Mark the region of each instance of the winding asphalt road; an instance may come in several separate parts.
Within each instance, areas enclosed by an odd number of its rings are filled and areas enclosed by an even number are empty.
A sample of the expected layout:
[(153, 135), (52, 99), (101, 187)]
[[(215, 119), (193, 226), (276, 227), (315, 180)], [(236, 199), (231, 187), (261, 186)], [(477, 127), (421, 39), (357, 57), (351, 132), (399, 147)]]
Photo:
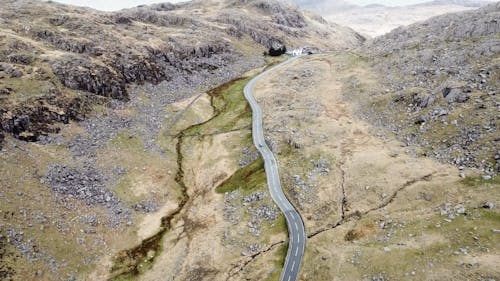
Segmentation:
[(244, 94), (252, 109), (253, 113), (253, 140), (254, 144), (259, 151), (263, 158), (265, 163), (265, 169), (269, 190), (272, 198), (279, 207), (285, 216), (288, 228), (289, 238), (289, 243), (288, 250), (284, 266), (280, 276), (280, 281), (296, 281), (297, 279), (305, 248), (306, 238), (303, 221), (300, 215), (286, 197), (282, 190), (278, 171), (278, 167), (276, 159), (272, 152), (265, 142), (262, 121), (262, 111), (252, 94), (255, 83), (261, 78), (265, 76), (270, 72), (295, 60), (300, 57), (294, 57), (258, 75), (248, 82), (244, 89)]

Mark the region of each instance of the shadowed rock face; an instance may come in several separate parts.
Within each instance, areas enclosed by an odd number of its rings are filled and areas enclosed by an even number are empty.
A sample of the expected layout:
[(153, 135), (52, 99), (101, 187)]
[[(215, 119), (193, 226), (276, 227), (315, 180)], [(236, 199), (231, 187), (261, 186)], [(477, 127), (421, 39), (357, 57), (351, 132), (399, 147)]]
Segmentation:
[[(3, 131), (0, 137), (3, 141), (3, 132), (9, 133), (19, 139), (27, 141), (38, 141), (38, 136), (50, 133), (57, 133), (60, 129), (53, 125), (56, 123), (67, 123), (71, 120), (81, 120), (85, 117), (84, 113), (90, 109), (90, 101), (89, 97), (85, 96), (73, 98), (60, 97), (49, 95), (47, 96), (30, 99), (30, 105), (22, 105), (15, 107), (11, 107), (9, 111), (0, 108), (0, 114), (2, 117), (0, 124), (0, 130)], [(94, 100), (94, 103), (99, 103), (99, 100)]]
[[(298, 46), (305, 44), (326, 49), (351, 47), (360, 43), (358, 35), (351, 30), (329, 24), (279, 1), (244, 0), (198, 1), (181, 4), (157, 4), (109, 13), (59, 4), (25, 0), (9, 0), (3, 2), (0, 14), (0, 76), (7, 78), (0, 81), (0, 93), (10, 93), (0, 96), (2, 130), (24, 140), (36, 140), (38, 135), (58, 131), (54, 124), (76, 118), (83, 118), (90, 106), (73, 106), (99, 101), (103, 98), (128, 101), (130, 97), (127, 88), (130, 83), (150, 83), (157, 84), (164, 81), (204, 81), (195, 77), (205, 77), (230, 67), (242, 59), (253, 59), (275, 44)], [(78, 107), (80, 112), (68, 113)]]
[(73, 56), (67, 55), (54, 62), (52, 65), (52, 70), (62, 83), (65, 86), (71, 89), (87, 91), (95, 94), (116, 99), (127, 100), (128, 96), (126, 91), (124, 77), (110, 70), (109, 68), (95, 64), (88, 60)]

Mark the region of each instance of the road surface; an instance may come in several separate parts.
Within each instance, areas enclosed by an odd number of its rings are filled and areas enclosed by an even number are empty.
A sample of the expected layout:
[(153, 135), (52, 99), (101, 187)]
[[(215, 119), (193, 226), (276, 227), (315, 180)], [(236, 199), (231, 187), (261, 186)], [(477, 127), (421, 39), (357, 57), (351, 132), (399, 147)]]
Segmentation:
[(252, 121), (253, 139), (254, 144), (264, 159), (266, 176), (270, 194), (285, 216), (287, 224), (289, 236), (289, 241), (288, 250), (284, 266), (280, 276), (280, 281), (297, 281), (298, 275), (305, 248), (306, 238), (303, 221), (300, 215), (286, 197), (282, 190), (279, 175), (277, 162), (275, 157), (270, 149), (267, 145), (264, 139), (262, 120), (262, 111), (252, 94), (255, 83), (261, 78), (269, 74), (268, 73), (293, 61), (300, 57), (294, 57), (260, 74), (248, 82), (244, 89), (244, 94), (252, 109), (253, 113)]

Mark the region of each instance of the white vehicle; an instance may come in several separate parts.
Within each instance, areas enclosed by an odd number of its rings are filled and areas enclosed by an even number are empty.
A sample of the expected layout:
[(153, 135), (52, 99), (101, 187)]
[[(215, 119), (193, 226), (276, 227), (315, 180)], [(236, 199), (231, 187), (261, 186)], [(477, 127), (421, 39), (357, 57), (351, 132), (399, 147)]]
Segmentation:
[(264, 144), (260, 143), (257, 145), (262, 148), (264, 146), (262, 145)]

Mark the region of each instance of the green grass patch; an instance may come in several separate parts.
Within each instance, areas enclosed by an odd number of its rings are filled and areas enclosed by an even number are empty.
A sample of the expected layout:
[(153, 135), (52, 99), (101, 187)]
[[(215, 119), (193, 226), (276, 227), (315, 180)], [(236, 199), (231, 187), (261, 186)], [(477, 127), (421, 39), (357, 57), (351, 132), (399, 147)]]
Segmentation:
[(288, 249), (288, 243), (284, 243), (284, 244), (279, 246), (274, 255), (275, 255), (275, 260), (274, 258), (273, 262), (275, 265), (275, 269), (270, 275), (269, 274), (265, 280), (266, 281), (273, 281), (278, 280), (281, 274), (282, 269), (284, 265)]
[(291, 57), (287, 55), (284, 55), (276, 57), (269, 56), (265, 56), (265, 61), (267, 65), (265, 69), (267, 69), (272, 67), (278, 64), (287, 60), (287, 59)]
[(474, 177), (464, 177), (466, 178), (460, 180), (460, 183), (466, 186), (472, 187), (476, 187), (484, 185), (500, 185), (500, 177), (495, 177), (489, 180), (483, 179), (483, 177), (481, 176), (478, 176)]
[[(433, 223), (429, 228), (436, 232), (440, 232), (450, 243), (446, 245), (450, 252), (455, 251), (460, 247), (471, 246), (475, 244), (475, 241), (473, 237), (477, 237), (483, 246), (497, 248), (500, 243), (500, 236), (492, 234), (492, 229), (496, 229), (500, 228), (500, 213), (493, 210), (467, 208), (467, 216), (460, 215), (450, 222), (446, 223), (441, 223), (441, 228), (436, 228)], [(480, 250), (472, 246), (472, 250)]]
[(348, 62), (351, 67), (353, 67), (361, 63), (366, 62), (367, 62), (367, 59), (357, 54), (352, 53), (348, 53)]
[(288, 243), (285, 242), (284, 244), (280, 246), (276, 252), (277, 256), (278, 254), (278, 259), (276, 260), (276, 264), (277, 266), (282, 267), (285, 265), (286, 255), (288, 252)]
[(243, 90), (250, 78), (243, 78), (234, 80), (212, 90), (208, 93), (211, 98), (211, 102), (215, 112), (215, 116), (207, 122), (194, 126), (184, 131), (184, 134), (189, 135), (203, 135), (234, 130), (251, 124), (251, 120), (252, 112), (243, 94)]
[(122, 149), (127, 149), (128, 151), (133, 150), (131, 151), (136, 151), (140, 149), (144, 149), (144, 147), (142, 141), (138, 137), (131, 135), (127, 132), (123, 131), (119, 133), (117, 137), (111, 140), (111, 144), (116, 147)]
[(276, 265), (280, 267), (282, 267), (284, 266), (288, 250), (288, 243), (286, 242), (282, 245), (281, 245), (277, 251), (277, 254), (278, 258), (276, 261)]
[(50, 91), (53, 86), (49, 81), (42, 81), (30, 79), (18, 78), (2, 78), (2, 83), (5, 87), (12, 88), (14, 94), (10, 98), (11, 101), (16, 101), (20, 102), (33, 97), (37, 97), (45, 95)]
[(264, 161), (260, 158), (253, 162), (249, 165), (235, 172), (232, 176), (217, 187), (216, 188), (216, 193), (224, 193), (233, 191), (239, 189), (247, 191), (252, 191), (259, 188), (266, 183), (266, 176), (264, 168)]
[(429, 139), (432, 141), (432, 140), (437, 143), (443, 143), (444, 140), (447, 140), (455, 137), (460, 134), (460, 132), (457, 126), (451, 124), (445, 125), (444, 125), (437, 123), (433, 123), (433, 126), (434, 125), (430, 131), (433, 134), (428, 134)]
[(124, 200), (129, 203), (135, 203), (142, 199), (137, 197), (132, 193), (133, 185), (130, 175), (126, 175), (112, 188), (116, 195), (123, 200)]
[(172, 196), (181, 191), (176, 188), (167, 180), (162, 176), (169, 172), (174, 174), (177, 168), (176, 163), (171, 160), (166, 160), (154, 152), (147, 150), (141, 137), (133, 135), (125, 130), (118, 133), (116, 137), (110, 141), (107, 147), (99, 151), (98, 157), (102, 166), (107, 167), (113, 167), (117, 162), (127, 171), (111, 189), (122, 199), (127, 202), (132, 204), (144, 199), (149, 196), (142, 191), (138, 193), (134, 192), (138, 185), (148, 185), (152, 183), (155, 185), (147, 187), (152, 191), (168, 184)]
[(280, 214), (280, 215), (277, 220), (271, 223), (269, 223), (269, 226), (267, 226), (269, 230), (269, 233), (274, 234), (285, 233), (288, 231), (285, 217), (284, 216)]
[[(376, 274), (384, 272), (390, 280), (400, 280), (407, 273), (413, 271), (421, 272), (426, 269), (422, 266), (432, 262), (439, 262), (441, 267), (447, 268), (455, 265), (461, 259), (461, 255), (456, 253), (463, 248), (468, 249), (470, 255), (479, 255), (498, 251), (500, 243), (500, 236), (492, 234), (492, 229), (500, 229), (500, 213), (494, 210), (466, 207), (467, 215), (459, 215), (450, 222), (443, 221), (445, 217), (436, 215), (423, 219), (417, 219), (394, 231), (390, 241), (382, 241), (376, 238), (359, 244), (362, 250), (361, 263), (363, 273)], [(431, 243), (425, 243), (418, 247), (405, 247), (409, 240), (422, 241), (422, 236), (427, 239), (436, 239)], [(383, 253), (382, 249), (387, 246), (391, 249), (390, 253)], [(438, 222), (441, 227), (435, 227)]]

